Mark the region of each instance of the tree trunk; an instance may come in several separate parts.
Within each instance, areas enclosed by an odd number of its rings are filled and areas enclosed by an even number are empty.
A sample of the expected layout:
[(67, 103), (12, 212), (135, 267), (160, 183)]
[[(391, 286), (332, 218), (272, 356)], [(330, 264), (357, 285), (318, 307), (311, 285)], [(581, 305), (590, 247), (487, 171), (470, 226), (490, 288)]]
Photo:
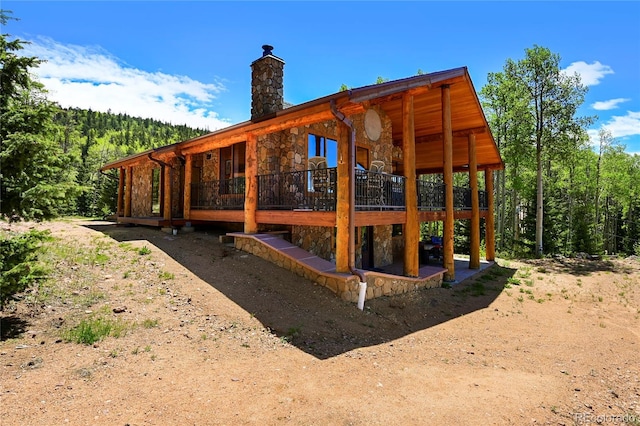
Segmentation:
[(537, 201), (536, 216), (536, 255), (540, 258), (543, 254), (543, 220), (544, 216), (543, 203), (543, 179), (542, 172), (541, 149), (541, 145), (538, 140), (536, 147), (537, 175), (537, 196), (536, 203)]

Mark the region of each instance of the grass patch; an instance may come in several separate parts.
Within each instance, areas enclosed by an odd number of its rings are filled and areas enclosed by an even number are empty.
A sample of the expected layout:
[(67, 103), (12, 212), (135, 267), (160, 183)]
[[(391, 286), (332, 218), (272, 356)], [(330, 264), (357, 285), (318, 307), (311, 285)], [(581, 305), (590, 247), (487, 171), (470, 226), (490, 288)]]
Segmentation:
[(521, 285), (521, 283), (520, 279), (512, 277), (509, 277), (507, 280), (507, 284), (511, 285), (515, 285), (517, 286)]
[(142, 256), (145, 255), (147, 255), (151, 253), (151, 250), (145, 245), (137, 250), (137, 253)]
[(143, 327), (147, 329), (158, 327), (159, 323), (159, 320), (157, 319), (145, 319), (142, 324)]
[(167, 271), (163, 271), (159, 273), (159, 278), (162, 280), (171, 280), (175, 278), (175, 276), (173, 273), (165, 272)]
[(462, 290), (463, 292), (471, 294), (473, 296), (481, 296), (486, 294), (486, 289), (483, 283), (479, 282), (474, 282), (474, 283), (469, 286), (468, 286)]
[(109, 336), (117, 338), (125, 334), (129, 326), (124, 322), (119, 320), (115, 321), (101, 317), (96, 318), (86, 319), (82, 320), (79, 324), (72, 328), (67, 330), (63, 334), (63, 338), (67, 341), (81, 344), (90, 345), (102, 340)]

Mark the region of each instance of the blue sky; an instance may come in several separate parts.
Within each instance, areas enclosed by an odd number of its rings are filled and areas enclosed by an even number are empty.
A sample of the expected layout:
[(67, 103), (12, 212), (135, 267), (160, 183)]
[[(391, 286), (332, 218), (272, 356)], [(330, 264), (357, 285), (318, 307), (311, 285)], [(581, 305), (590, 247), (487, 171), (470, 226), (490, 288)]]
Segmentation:
[(106, 1), (2, 1), (2, 10), (10, 10), (19, 21), (11, 21), (1, 31), (32, 43), (23, 53), (48, 60), (35, 72), (50, 92), (49, 98), (64, 105), (152, 118), (211, 130), (250, 119), (250, 63), (261, 55), (263, 43), (275, 46), (273, 53), (285, 60), (285, 99), (294, 105), (336, 92), (343, 83), (353, 88), (374, 83), (378, 76), (392, 80), (416, 74), (419, 69), (427, 73), (467, 65), (477, 91), (486, 84), (487, 73), (501, 71), (507, 59), (522, 60), (526, 48), (540, 45), (561, 56), (561, 68), (580, 73), (589, 90), (579, 115), (599, 117), (589, 131), (594, 135), (604, 127), (631, 153), (640, 153), (640, 2), (505, 2), (419, 2), (384, 2), (380, 1), (330, 2)]

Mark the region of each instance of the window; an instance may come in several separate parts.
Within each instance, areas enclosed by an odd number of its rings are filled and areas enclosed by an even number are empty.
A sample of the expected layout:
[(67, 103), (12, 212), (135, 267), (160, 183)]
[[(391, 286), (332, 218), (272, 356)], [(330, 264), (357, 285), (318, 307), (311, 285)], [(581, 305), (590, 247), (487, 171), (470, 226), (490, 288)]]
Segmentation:
[(320, 156), (327, 158), (327, 168), (337, 167), (337, 141), (332, 139), (310, 133), (308, 136), (308, 158)]
[(219, 173), (221, 181), (224, 181), (220, 188), (221, 193), (231, 194), (240, 193), (244, 193), (245, 160), (246, 150), (246, 143), (242, 142), (220, 149), (219, 157), (220, 161), (220, 168)]
[(356, 168), (361, 170), (365, 170), (369, 168), (369, 151), (366, 147), (356, 146)]
[(151, 213), (154, 214), (160, 214), (161, 210), (160, 202), (160, 198), (161, 168), (154, 168), (152, 171), (152, 184), (151, 195), (152, 199), (151, 202), (152, 206)]

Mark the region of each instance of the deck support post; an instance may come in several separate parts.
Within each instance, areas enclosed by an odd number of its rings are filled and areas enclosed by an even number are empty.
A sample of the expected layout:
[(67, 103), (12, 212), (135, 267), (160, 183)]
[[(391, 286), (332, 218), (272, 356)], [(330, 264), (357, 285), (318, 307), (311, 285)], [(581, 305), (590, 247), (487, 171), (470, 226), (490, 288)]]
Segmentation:
[(471, 194), (471, 205), (472, 209), (470, 243), (470, 254), (469, 269), (480, 269), (480, 225), (479, 204), (478, 187), (477, 168), (476, 145), (476, 141), (475, 134), (471, 133), (468, 136), (469, 166), (469, 179)]
[(122, 166), (118, 169), (119, 171), (118, 187), (117, 198), (117, 206), (116, 217), (123, 215), (124, 201), (125, 174), (125, 170)]
[(487, 195), (487, 206), (488, 208), (485, 225), (486, 231), (485, 230), (486, 257), (485, 255), (487, 261), (495, 261), (495, 230), (494, 207), (494, 193), (493, 174), (492, 170), (488, 169), (485, 172), (485, 188)]
[(125, 182), (126, 180), (125, 186), (124, 209), (124, 217), (131, 217), (131, 207), (132, 193), (133, 171), (133, 167), (130, 166), (125, 168)]
[(172, 215), (172, 193), (171, 189), (172, 185), (172, 168), (170, 164), (166, 164), (162, 166), (163, 175), (162, 178), (163, 212), (163, 219), (170, 222)]
[(419, 255), (420, 225), (417, 208), (416, 171), (414, 113), (413, 96), (408, 94), (404, 94), (402, 108), (403, 134), (403, 143), (405, 187), (406, 220), (404, 228), (404, 275), (410, 277), (415, 277), (419, 276)]
[(257, 135), (249, 133), (246, 139), (245, 164), (245, 192), (244, 215), (244, 232), (248, 234), (254, 234), (258, 232), (258, 224), (256, 218), (256, 214), (258, 202), (258, 184), (257, 180), (258, 170)]
[(184, 181), (184, 189), (183, 214), (185, 219), (188, 220), (190, 219), (191, 211), (191, 194), (192, 172), (192, 166), (193, 155), (187, 153), (185, 156)]
[(447, 270), (444, 275), (443, 279), (448, 282), (455, 281), (454, 246), (454, 208), (453, 185), (453, 139), (451, 113), (450, 88), (449, 85), (441, 85), (442, 118), (443, 128), (443, 173), (445, 188), (445, 215), (443, 235), (443, 256), (444, 260), (443, 265)]
[(349, 159), (349, 148), (350, 142), (348, 136), (349, 129), (345, 124), (339, 121), (337, 127), (338, 152), (337, 173), (336, 226), (336, 272), (343, 273), (350, 273), (350, 266), (356, 259), (349, 259), (350, 253), (349, 247), (352, 236), (349, 227), (350, 192), (349, 171), (350, 164)]

